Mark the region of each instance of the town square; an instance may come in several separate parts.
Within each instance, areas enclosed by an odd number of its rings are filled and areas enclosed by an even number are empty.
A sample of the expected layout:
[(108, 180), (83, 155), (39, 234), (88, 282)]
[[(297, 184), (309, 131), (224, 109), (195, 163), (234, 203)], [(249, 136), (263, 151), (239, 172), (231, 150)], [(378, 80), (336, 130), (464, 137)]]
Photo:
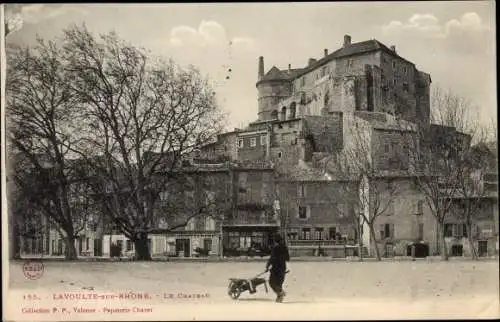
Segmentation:
[(180, 320), (273, 318), (338, 319), (465, 317), (499, 317), (499, 274), (498, 155), (494, 2), (435, 2), (414, 4), (396, 3), (388, 11), (380, 3), (184, 4), (2, 4), (2, 60), (3, 147), (2, 182), (6, 186), (2, 214), (5, 266), (10, 315), (16, 320), (100, 319)]

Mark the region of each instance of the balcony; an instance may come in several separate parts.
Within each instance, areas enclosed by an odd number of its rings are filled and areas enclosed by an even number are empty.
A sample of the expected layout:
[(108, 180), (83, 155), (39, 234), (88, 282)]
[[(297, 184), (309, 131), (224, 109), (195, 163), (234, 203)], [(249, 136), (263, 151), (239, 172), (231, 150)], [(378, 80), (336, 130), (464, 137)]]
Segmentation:
[(317, 247), (319, 244), (322, 248), (323, 247), (337, 246), (352, 245), (356, 244), (356, 241), (353, 239), (321, 240), (314, 240), (310, 239), (308, 240), (304, 240), (292, 239), (294, 240), (289, 240), (288, 243), (290, 246), (307, 247)]
[(240, 207), (236, 212), (234, 217), (224, 219), (223, 224), (227, 226), (228, 225), (238, 225), (245, 226), (243, 225), (270, 226), (274, 226), (278, 225), (277, 221), (274, 215), (271, 211), (267, 210), (255, 210), (253, 211), (246, 208), (241, 208), (241, 204)]

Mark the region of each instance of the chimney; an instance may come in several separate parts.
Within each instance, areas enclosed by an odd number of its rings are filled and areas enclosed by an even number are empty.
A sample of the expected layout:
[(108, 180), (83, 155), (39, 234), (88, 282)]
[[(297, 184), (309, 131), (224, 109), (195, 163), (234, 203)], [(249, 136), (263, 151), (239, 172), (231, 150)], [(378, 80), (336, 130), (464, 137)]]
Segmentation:
[(309, 58), (308, 62), (308, 66), (310, 66), (316, 62), (316, 59), (312, 58)]
[(260, 78), (264, 76), (264, 57), (262, 56), (259, 57), (258, 68), (258, 77)]
[(343, 47), (347, 47), (347, 46), (351, 45), (351, 36), (349, 35), (344, 35), (344, 43)]
[(396, 53), (396, 46), (392, 45), (391, 47), (390, 45), (390, 49), (395, 53)]
[(291, 68), (291, 64), (288, 64), (288, 69), (290, 72)]
[(325, 57), (328, 56), (328, 49), (324, 49), (324, 55)]

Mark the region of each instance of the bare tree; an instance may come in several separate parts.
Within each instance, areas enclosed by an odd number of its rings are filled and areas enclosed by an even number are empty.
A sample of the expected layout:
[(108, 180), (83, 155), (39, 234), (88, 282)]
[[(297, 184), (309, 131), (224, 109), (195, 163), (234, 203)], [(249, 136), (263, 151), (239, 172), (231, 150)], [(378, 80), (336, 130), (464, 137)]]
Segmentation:
[(185, 227), (194, 220), (210, 217), (214, 220), (223, 220), (231, 208), (231, 202), (230, 193), (231, 189), (227, 172), (223, 171), (218, 172), (208, 171), (201, 166), (195, 166), (183, 170), (182, 176), (169, 181), (160, 194), (158, 205), (155, 209), (155, 220), (164, 222), (168, 227), (163, 231), (174, 231)]
[(414, 165), (410, 169), (415, 175), (415, 184), (425, 197), (426, 202), (438, 224), (438, 246), (443, 261), (448, 259), (445, 237), (445, 222), (449, 217), (454, 206), (455, 199), (460, 192), (468, 194), (468, 189), (460, 189), (468, 185), (471, 173), (468, 164), (467, 152), (470, 148), (471, 140), (477, 127), (477, 123), (470, 113), (473, 109), (469, 101), (449, 91), (443, 91), (439, 86), (434, 90), (431, 102), (431, 115), (432, 125), (422, 125), (415, 136), (408, 137), (412, 146), (410, 159)]
[(216, 106), (214, 93), (195, 67), (181, 68), (172, 61), (156, 60), (151, 58), (148, 52), (128, 44), (113, 33), (103, 35), (99, 38), (94, 37), (85, 27), (74, 26), (64, 31), (63, 52), (67, 61), (66, 70), (71, 77), (70, 87), (84, 107), (85, 115), (85, 143), (72, 150), (85, 159), (94, 173), (92, 187), (96, 195), (101, 195), (107, 211), (122, 232), (135, 243), (136, 258), (146, 260), (151, 259), (147, 241), (148, 232), (152, 228), (155, 208), (160, 193), (168, 187), (168, 182), (181, 175), (182, 158), (196, 147), (206, 142), (221, 129), (221, 114)]
[(73, 134), (79, 130), (74, 121), (78, 105), (68, 85), (68, 80), (61, 61), (60, 50), (55, 43), (39, 39), (37, 45), (32, 48), (11, 47), (8, 52), (6, 99), (9, 147), (12, 147), (10, 153), (19, 157), (16, 161), (16, 171), (13, 171), (12, 178), (23, 196), (29, 196), (31, 204), (36, 204), (45, 215), (54, 221), (63, 232), (67, 248), (66, 259), (76, 259), (76, 253), (74, 244), (75, 236), (74, 218), (69, 198), (71, 181), (73, 170), (67, 161), (69, 153), (68, 147), (72, 146), (74, 142)]
[(488, 135), (487, 129), (483, 128), (478, 123), (475, 127), (468, 129), (475, 144), (464, 147), (458, 157), (456, 167), (456, 173), (457, 195), (455, 199), (456, 203), (455, 211), (454, 215), (464, 222), (466, 228), (466, 232), (472, 259), (477, 259), (478, 255), (475, 246), (474, 231), (476, 227), (477, 221), (483, 215), (481, 212), (481, 206), (485, 198), (490, 197), (489, 192), (484, 185), (484, 176), (488, 174), (491, 170), (492, 162), (492, 156), (486, 144)]
[(371, 125), (367, 122), (358, 118), (353, 117), (347, 125), (347, 135), (343, 149), (331, 158), (327, 163), (326, 167), (332, 167), (332, 172), (339, 176), (350, 180), (357, 183), (356, 188), (346, 184), (344, 195), (351, 196), (353, 203), (359, 211), (354, 215), (359, 217), (356, 221), (358, 224), (360, 234), (365, 223), (367, 225), (377, 260), (382, 260), (378, 246), (378, 240), (375, 231), (375, 225), (379, 217), (387, 213), (390, 209), (395, 201), (403, 192), (400, 186), (384, 175), (375, 162), (376, 158), (376, 153), (381, 149), (372, 142), (372, 130)]

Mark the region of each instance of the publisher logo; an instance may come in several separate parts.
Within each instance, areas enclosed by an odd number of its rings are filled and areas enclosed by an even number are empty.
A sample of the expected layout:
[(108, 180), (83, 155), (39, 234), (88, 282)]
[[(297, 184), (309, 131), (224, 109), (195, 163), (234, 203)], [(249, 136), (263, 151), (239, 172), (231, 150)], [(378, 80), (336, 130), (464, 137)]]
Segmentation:
[(23, 264), (23, 271), (24, 275), (27, 279), (34, 280), (36, 280), (43, 276), (44, 270), (44, 266), (42, 262), (38, 261), (28, 261)]

